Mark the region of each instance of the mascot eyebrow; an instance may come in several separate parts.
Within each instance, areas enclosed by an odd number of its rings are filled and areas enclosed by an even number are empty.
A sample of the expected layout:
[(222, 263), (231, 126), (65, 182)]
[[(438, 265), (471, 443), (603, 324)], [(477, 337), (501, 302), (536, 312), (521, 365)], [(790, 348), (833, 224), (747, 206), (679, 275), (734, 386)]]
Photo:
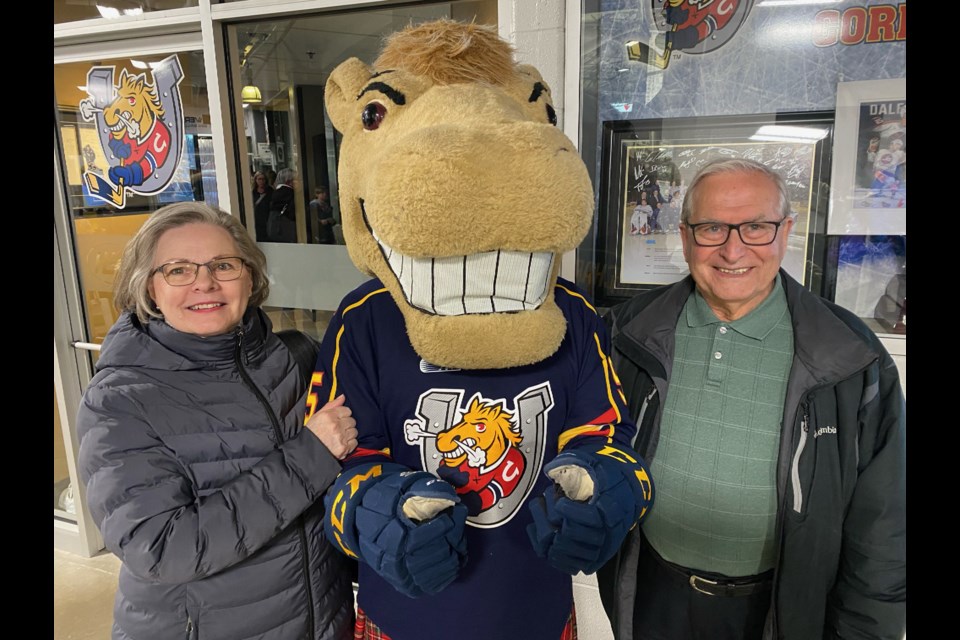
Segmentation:
[(405, 94), (382, 82), (373, 82), (365, 87), (356, 98), (358, 100), (366, 93), (372, 91), (379, 91), (385, 95), (397, 105), (405, 105)]

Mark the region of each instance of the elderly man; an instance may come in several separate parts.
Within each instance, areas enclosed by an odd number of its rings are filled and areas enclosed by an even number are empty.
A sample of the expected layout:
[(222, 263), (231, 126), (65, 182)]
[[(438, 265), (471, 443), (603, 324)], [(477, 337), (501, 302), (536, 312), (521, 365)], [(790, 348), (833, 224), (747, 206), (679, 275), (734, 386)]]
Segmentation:
[(613, 359), (639, 430), (635, 447), (649, 463), (658, 488), (657, 500), (643, 526), (634, 528), (619, 552), (598, 574), (603, 601), (617, 640), (880, 638), (900, 639), (905, 631), (905, 404), (895, 365), (874, 334), (851, 313), (808, 292), (780, 268), (793, 223), (784, 179), (760, 163), (726, 158), (703, 167), (690, 184), (682, 209), (681, 240), (691, 276), (675, 284), (646, 292), (612, 309)]

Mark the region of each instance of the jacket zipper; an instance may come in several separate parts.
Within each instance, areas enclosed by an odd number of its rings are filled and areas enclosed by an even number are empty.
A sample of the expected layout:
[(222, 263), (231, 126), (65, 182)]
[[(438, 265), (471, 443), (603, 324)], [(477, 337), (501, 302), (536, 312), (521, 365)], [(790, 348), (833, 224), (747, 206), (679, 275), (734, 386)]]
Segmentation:
[(657, 392), (656, 384), (653, 384), (650, 391), (644, 399), (636, 419), (636, 430), (631, 442), (631, 446), (635, 448), (636, 440), (639, 435), (645, 415), (650, 404)]
[[(264, 406), (269, 417), (276, 439), (276, 446), (279, 447), (284, 441), (278, 419), (269, 403), (262, 393), (249, 376), (243, 365), (249, 363), (243, 346), (244, 330), (240, 326), (237, 330), (237, 338), (235, 348), (235, 360), (237, 364), (239, 373), (246, 386), (252, 390), (260, 403)], [(304, 522), (301, 515), (296, 520), (298, 535), (303, 552), (301, 558), (301, 562), (308, 605), (308, 638), (315, 638), (315, 622), (312, 591), (308, 556), (309, 552)]]
[(192, 619), (188, 613), (188, 618), (186, 628), (186, 639), (191, 640), (193, 633), (193, 627), (194, 627)]
[(801, 513), (803, 500), (802, 489), (799, 473), (799, 463), (808, 437), (809, 423), (809, 416), (805, 409), (801, 422), (801, 429), (798, 446), (793, 458), (791, 469), (791, 480), (793, 491), (793, 510), (797, 513)]

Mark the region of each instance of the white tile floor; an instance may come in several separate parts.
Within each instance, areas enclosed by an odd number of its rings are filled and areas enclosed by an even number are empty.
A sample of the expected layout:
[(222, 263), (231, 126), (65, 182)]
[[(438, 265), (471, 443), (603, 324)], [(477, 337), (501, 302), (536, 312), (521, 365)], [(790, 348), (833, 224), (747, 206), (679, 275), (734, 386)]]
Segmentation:
[(108, 640), (110, 636), (113, 602), (120, 562), (114, 555), (106, 552), (92, 558), (86, 558), (64, 551), (54, 549), (54, 640)]

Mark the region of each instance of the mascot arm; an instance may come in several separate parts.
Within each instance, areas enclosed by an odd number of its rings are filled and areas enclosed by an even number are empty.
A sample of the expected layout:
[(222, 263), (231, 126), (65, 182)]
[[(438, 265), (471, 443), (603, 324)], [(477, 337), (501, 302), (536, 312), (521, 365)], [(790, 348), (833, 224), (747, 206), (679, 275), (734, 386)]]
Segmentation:
[(653, 502), (653, 486), (647, 466), (631, 447), (630, 442), (636, 431), (609, 357), (609, 340), (606, 328), (591, 307), (574, 318), (569, 325), (583, 336), (581, 362), (575, 405), (568, 419), (577, 426), (566, 429), (559, 438), (558, 447), (561, 452), (544, 467), (544, 472), (553, 482), (541, 496), (529, 503), (534, 522), (527, 529), (536, 553), (558, 569), (571, 574), (595, 572), (615, 554), (628, 531), (645, 516)]
[(388, 423), (378, 404), (377, 362), (369, 345), (369, 295), (358, 300), (345, 299), (329, 326), (321, 347), (307, 402), (307, 416), (342, 392), (358, 424), (358, 447), (345, 462), (343, 470), (325, 497), (325, 535), (342, 552), (365, 563), (400, 592), (411, 597), (437, 593), (456, 578), (466, 559), (465, 527), (466, 507), (461, 504), (452, 485), (425, 471), (413, 470), (392, 460), (389, 453), (390, 438), (384, 427)]
[(361, 560), (400, 592), (412, 598), (438, 593), (456, 578), (466, 561), (465, 527), (467, 512), (450, 484), (424, 471), (414, 471), (393, 462), (366, 462), (344, 471), (334, 484), (325, 499), (326, 512), (325, 533), (332, 543), (347, 555)]

